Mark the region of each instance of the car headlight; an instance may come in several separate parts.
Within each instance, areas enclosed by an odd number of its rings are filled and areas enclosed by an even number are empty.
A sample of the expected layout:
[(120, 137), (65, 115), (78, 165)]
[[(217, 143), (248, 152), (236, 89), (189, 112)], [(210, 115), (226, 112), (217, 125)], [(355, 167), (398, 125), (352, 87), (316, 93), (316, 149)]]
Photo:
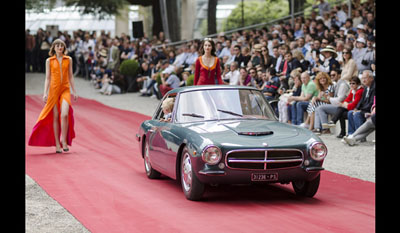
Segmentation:
[(321, 161), (322, 160), (326, 157), (327, 153), (327, 148), (323, 143), (319, 142), (315, 142), (311, 144), (310, 149), (310, 154), (311, 158), (317, 161)]
[(221, 150), (216, 146), (212, 145), (211, 145), (205, 147), (202, 153), (202, 160), (208, 164), (211, 165), (215, 165), (221, 160), (222, 154)]

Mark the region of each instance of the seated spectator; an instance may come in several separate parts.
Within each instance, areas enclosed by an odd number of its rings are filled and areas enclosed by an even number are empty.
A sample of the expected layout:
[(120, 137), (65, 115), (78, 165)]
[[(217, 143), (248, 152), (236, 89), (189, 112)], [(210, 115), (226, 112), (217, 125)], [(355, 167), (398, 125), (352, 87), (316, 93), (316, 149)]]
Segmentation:
[(334, 91), (334, 86), (330, 77), (327, 73), (323, 72), (319, 72), (316, 77), (314, 81), (316, 85), (318, 91), (318, 95), (313, 97), (307, 108), (308, 117), (307, 118), (305, 122), (301, 126), (308, 128), (311, 130), (314, 130), (314, 132), (320, 132), (322, 131), (318, 128), (314, 129), (315, 109), (320, 106), (328, 104), (329, 102), (328, 98), (333, 97)]
[(376, 119), (375, 110), (375, 95), (374, 97), (374, 103), (372, 107), (371, 113), (367, 113), (366, 116), (368, 118), (352, 135), (346, 136), (343, 137), (343, 141), (349, 145), (351, 146), (355, 145), (358, 141), (361, 142), (366, 141), (367, 136), (375, 130)]
[(358, 75), (358, 70), (356, 62), (352, 59), (352, 54), (351, 49), (349, 46), (345, 46), (345, 47), (343, 50), (343, 66), (341, 75), (342, 79), (349, 81), (351, 78)]
[(314, 128), (321, 132), (327, 132), (325, 125), (328, 121), (328, 114), (334, 115), (337, 110), (345, 99), (349, 93), (350, 87), (346, 80), (340, 77), (340, 71), (333, 70), (330, 74), (331, 78), (334, 83), (334, 90), (333, 97), (328, 96), (327, 100), (327, 104), (320, 106), (316, 108), (315, 115)]
[(286, 59), (282, 62), (281, 63), (278, 74), (276, 75), (280, 76), (281, 87), (282, 86), (284, 87), (282, 88), (288, 89), (290, 88), (289, 84), (290, 72), (295, 69), (302, 66), (301, 65), (300, 62), (295, 58), (293, 58), (292, 53), (293, 52), (287, 51), (284, 57)]
[(318, 68), (320, 72), (323, 72), (328, 73), (332, 70), (338, 69), (340, 68), (340, 64), (339, 63), (335, 58), (337, 57), (337, 54), (334, 47), (330, 45), (327, 46), (321, 50), (322, 55), (324, 56), (324, 62)]
[(232, 85), (237, 85), (241, 84), (239, 82), (240, 76), (240, 72), (238, 68), (238, 63), (235, 61), (230, 64), (230, 71), (221, 78), (228, 81), (223, 81), (227, 84)]
[(373, 72), (369, 70), (365, 70), (362, 74), (362, 79), (361, 79), (364, 86), (364, 90), (360, 101), (357, 105), (354, 110), (350, 110), (348, 113), (348, 134), (350, 135), (354, 133), (365, 121), (366, 119), (365, 115), (366, 113), (370, 113), (372, 105), (373, 105), (373, 101), (375, 94), (375, 86), (374, 79), (372, 73)]
[(296, 114), (292, 120), (292, 124), (296, 125), (300, 125), (303, 121), (303, 116), (312, 98), (318, 95), (318, 91), (316, 86), (314, 82), (310, 80), (310, 76), (307, 72), (303, 72), (301, 75), (302, 86), (301, 87), (301, 95), (299, 96), (292, 96), (288, 97), (288, 102), (296, 101), (297, 102), (293, 104), (292, 108), (293, 110)]
[[(327, 128), (331, 128), (336, 127), (336, 123), (339, 119), (341, 129), (340, 134), (336, 137), (339, 138), (343, 138), (346, 134), (346, 129), (345, 120), (347, 119), (347, 115), (348, 111), (353, 110), (361, 99), (364, 88), (363, 87), (358, 76), (355, 76), (351, 79), (350, 84), (351, 90), (349, 94), (345, 100), (336, 108), (336, 111), (333, 116), (331, 120), (327, 123), (322, 123), (322, 127)], [(318, 108), (316, 113), (320, 114)]]
[(248, 73), (247, 69), (245, 67), (241, 67), (240, 70), (240, 72), (239, 85), (244, 86), (248, 86), (252, 85), (251, 78), (249, 74)]
[(269, 67), (266, 72), (266, 80), (263, 86), (262, 87), (262, 91), (264, 95), (268, 101), (272, 100), (278, 97), (279, 96), (278, 91), (278, 89), (280, 85), (279, 77), (276, 76), (276, 72), (274, 68), (273, 67)]
[(162, 76), (161, 77), (162, 83), (159, 87), (162, 97), (163, 96), (169, 91), (180, 86), (180, 81), (178, 77), (174, 74), (172, 74), (172, 69), (170, 68), (168, 68), (161, 72)]
[(294, 85), (292, 89), (287, 90), (286, 93), (283, 93), (283, 90), (279, 89), (278, 92), (280, 95), (280, 99), (278, 103), (279, 117), (279, 121), (282, 122), (286, 123), (288, 122), (292, 122), (292, 119), (294, 119), (296, 115), (296, 111), (292, 111), (292, 104), (296, 102), (293, 101), (289, 103), (288, 98), (290, 96), (300, 96), (301, 94), (301, 88), (302, 84), (301, 79), (301, 73), (300, 68), (298, 68), (294, 70), (290, 74), (294, 81)]
[(111, 76), (104, 79), (103, 81), (103, 85), (100, 91), (100, 92), (105, 95), (118, 94), (122, 94), (126, 87), (124, 77), (117, 71), (113, 71)]

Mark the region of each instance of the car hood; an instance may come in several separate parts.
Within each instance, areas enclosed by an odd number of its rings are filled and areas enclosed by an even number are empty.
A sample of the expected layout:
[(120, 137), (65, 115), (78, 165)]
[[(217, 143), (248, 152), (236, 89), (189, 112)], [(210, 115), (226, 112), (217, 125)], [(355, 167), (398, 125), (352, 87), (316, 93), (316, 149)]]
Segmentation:
[[(198, 123), (187, 125), (189, 129), (199, 134), (204, 138), (210, 139), (214, 143), (222, 145), (253, 147), (266, 146), (283, 146), (287, 144), (299, 143), (300, 144), (304, 143), (304, 137), (297, 137), (305, 131), (298, 127), (276, 121), (262, 120), (235, 120), (233, 121), (215, 121)], [(296, 138), (298, 140), (285, 140), (285, 139)]]

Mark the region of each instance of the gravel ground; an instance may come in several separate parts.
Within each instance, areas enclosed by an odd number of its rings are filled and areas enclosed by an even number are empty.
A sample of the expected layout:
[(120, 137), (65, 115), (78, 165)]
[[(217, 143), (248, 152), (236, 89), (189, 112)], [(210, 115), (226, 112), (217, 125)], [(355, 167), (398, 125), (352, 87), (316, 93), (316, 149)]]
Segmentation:
[[(52, 198), (32, 179), (26, 174), (25, 193), (26, 191), (26, 232), (33, 233), (54, 232), (89, 232), (84, 226), (56, 201)], [(373, 182), (375, 182), (375, 153), (373, 139), (376, 137), (374, 133), (367, 138), (367, 142), (361, 143), (352, 147), (343, 144), (333, 135), (322, 135), (321, 137), (328, 147), (328, 155), (324, 163), (325, 169), (330, 171)], [(118, 95), (105, 96), (100, 94), (89, 82), (77, 76), (75, 80), (77, 92), (80, 97), (96, 100), (106, 105), (126, 110), (130, 110), (151, 116), (160, 101), (147, 97), (140, 97), (140, 93), (129, 93)], [(41, 73), (26, 73), (25, 82), (26, 95), (43, 93), (45, 75)]]

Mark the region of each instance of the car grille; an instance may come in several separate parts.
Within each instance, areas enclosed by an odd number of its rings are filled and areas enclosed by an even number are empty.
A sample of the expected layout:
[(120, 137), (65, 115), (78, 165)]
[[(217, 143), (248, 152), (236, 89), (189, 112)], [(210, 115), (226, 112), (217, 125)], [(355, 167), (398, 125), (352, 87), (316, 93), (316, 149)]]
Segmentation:
[(228, 168), (235, 169), (258, 170), (278, 169), (297, 167), (301, 165), (303, 161), (303, 155), (302, 151), (294, 149), (271, 149), (269, 150), (237, 150), (228, 152), (226, 158), (226, 164)]

